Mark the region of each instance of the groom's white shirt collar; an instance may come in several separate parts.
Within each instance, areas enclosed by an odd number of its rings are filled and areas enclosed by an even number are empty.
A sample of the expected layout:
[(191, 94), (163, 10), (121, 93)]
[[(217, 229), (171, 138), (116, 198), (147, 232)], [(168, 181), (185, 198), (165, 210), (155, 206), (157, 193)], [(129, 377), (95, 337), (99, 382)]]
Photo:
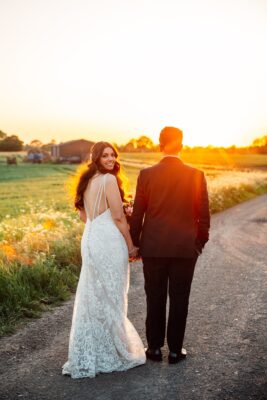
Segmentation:
[(171, 157), (180, 159), (179, 155), (174, 155), (164, 154), (163, 153), (162, 158)]

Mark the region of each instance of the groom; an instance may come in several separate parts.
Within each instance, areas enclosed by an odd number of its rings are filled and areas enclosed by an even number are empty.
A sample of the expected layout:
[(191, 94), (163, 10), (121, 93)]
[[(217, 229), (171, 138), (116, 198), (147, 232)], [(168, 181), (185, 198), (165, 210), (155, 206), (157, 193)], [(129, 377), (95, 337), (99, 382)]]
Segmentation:
[(182, 146), (183, 133), (180, 129), (172, 127), (166, 127), (161, 131), (159, 140), (163, 157), (159, 163), (151, 167), (141, 170), (138, 179), (133, 211), (130, 226), (130, 230), (135, 247), (140, 247), (140, 251), (143, 261), (147, 307), (146, 332), (148, 347), (146, 352), (147, 358), (156, 361), (162, 361), (161, 349), (164, 345), (166, 325), (166, 310), (167, 292), (169, 295), (169, 311), (167, 327), (167, 341), (169, 349), (168, 363), (176, 363), (186, 357), (186, 350), (182, 348), (186, 324), (191, 284), (197, 259), (209, 238), (210, 217), (208, 195), (205, 177), (203, 172), (184, 164), (179, 157)]

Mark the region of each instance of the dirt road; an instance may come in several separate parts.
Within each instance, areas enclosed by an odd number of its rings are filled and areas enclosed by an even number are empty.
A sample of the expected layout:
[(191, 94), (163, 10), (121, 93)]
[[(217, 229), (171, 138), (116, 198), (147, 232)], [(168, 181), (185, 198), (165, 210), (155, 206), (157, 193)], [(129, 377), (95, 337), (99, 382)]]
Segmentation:
[[(49, 399), (140, 400), (179, 399), (183, 400), (220, 399), (235, 400), (264, 399), (267, 392), (266, 380), (266, 283), (267, 261), (267, 194), (235, 207), (212, 217), (211, 238), (203, 255), (199, 258), (192, 287), (186, 336), (184, 344), (189, 353), (187, 360), (177, 365), (168, 365), (166, 361), (167, 348), (164, 349), (165, 360), (161, 363), (149, 362), (145, 365), (123, 373), (102, 374), (94, 379), (73, 380), (61, 374), (61, 366), (66, 361), (73, 302), (68, 302), (51, 313), (46, 313), (42, 318), (31, 322), (16, 334), (0, 340), (0, 399)], [(143, 277), (141, 263), (135, 263), (132, 267), (129, 301), (129, 317), (133, 322), (145, 343), (144, 325), (145, 321), (145, 299), (143, 289)]]

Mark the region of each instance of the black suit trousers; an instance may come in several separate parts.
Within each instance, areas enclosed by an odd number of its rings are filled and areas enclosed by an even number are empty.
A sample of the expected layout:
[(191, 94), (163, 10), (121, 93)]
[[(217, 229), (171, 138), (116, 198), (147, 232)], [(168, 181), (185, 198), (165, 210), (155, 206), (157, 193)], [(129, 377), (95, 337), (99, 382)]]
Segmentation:
[(170, 351), (178, 353), (181, 351), (185, 332), (189, 301), (190, 292), (197, 256), (193, 258), (168, 258), (144, 257), (143, 260), (145, 284), (145, 288), (147, 304), (146, 333), (148, 345), (151, 349), (160, 348), (164, 345), (166, 327), (166, 307), (167, 297), (169, 293), (169, 311), (167, 329), (167, 342)]

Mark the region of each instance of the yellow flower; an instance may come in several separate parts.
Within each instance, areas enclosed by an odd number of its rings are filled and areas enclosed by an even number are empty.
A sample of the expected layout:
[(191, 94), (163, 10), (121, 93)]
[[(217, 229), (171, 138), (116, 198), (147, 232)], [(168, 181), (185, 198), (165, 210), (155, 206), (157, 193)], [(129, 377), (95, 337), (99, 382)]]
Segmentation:
[(0, 251), (3, 252), (4, 256), (8, 259), (8, 261), (14, 260), (16, 257), (16, 251), (13, 246), (12, 246), (8, 244), (0, 244)]
[(56, 227), (56, 224), (54, 220), (50, 219), (46, 219), (43, 223), (43, 227), (47, 230), (48, 230), (52, 229)]

